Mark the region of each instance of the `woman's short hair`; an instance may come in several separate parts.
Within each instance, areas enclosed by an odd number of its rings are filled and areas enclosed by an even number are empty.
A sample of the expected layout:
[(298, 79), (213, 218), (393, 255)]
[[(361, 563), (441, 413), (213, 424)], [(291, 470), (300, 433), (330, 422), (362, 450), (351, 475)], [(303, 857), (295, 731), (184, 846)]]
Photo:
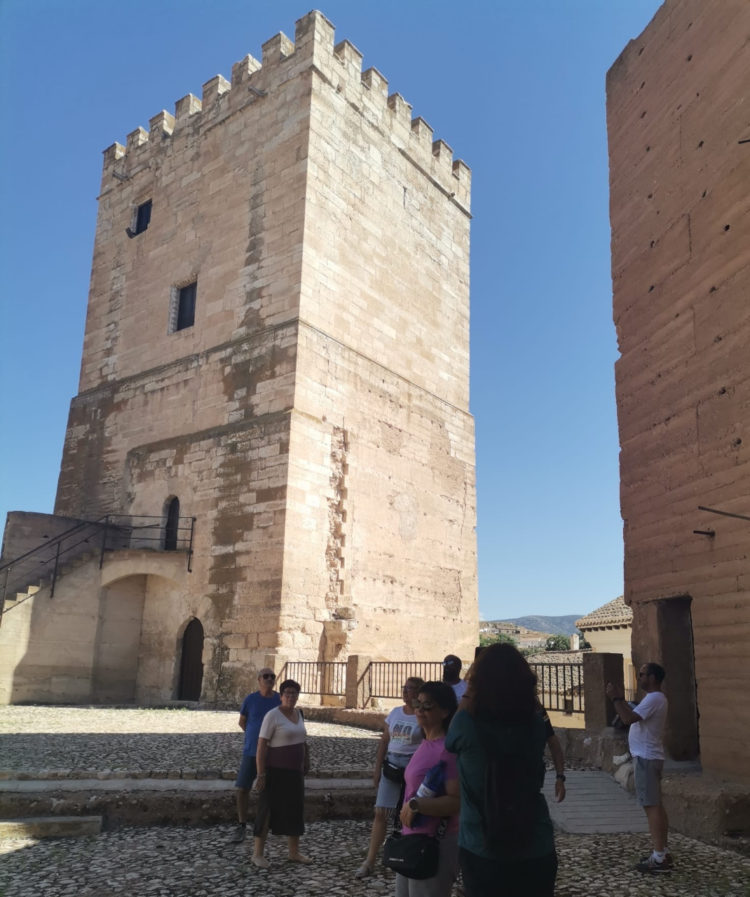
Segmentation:
[(419, 689), (419, 695), (425, 695), (435, 702), (442, 710), (449, 710), (448, 715), (443, 719), (442, 724), (443, 730), (446, 732), (457, 709), (457, 699), (453, 688), (449, 685), (441, 681), (429, 681), (423, 683)]
[(423, 678), (416, 676), (409, 676), (405, 681), (413, 686), (420, 689), (424, 682)]
[(301, 687), (299, 683), (292, 679), (288, 679), (283, 681), (279, 687), (279, 693), (281, 694), (287, 689), (293, 689), (299, 693), (301, 692)]
[(496, 643), (485, 648), (477, 658), (472, 668), (467, 690), (467, 702), (473, 714), (488, 716), (502, 721), (517, 722), (529, 720), (538, 709), (536, 690), (537, 678), (525, 658), (513, 645), (506, 643)]

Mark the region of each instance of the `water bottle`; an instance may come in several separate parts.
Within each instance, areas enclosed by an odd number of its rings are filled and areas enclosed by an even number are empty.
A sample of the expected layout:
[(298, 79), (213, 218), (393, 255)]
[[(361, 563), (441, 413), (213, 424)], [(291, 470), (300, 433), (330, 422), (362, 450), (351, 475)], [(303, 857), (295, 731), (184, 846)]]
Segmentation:
[[(429, 798), (440, 796), (444, 790), (446, 761), (441, 761), (429, 769), (426, 774), (415, 795), (416, 798)], [(420, 824), (422, 814), (416, 813), (411, 824), (413, 827)]]

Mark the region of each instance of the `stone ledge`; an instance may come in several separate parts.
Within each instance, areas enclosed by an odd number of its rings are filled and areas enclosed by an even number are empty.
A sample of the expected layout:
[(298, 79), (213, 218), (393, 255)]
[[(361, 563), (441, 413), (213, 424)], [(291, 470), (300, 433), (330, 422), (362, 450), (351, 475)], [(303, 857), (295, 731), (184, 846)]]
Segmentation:
[(387, 713), (383, 711), (350, 709), (340, 707), (304, 706), (303, 711), (307, 720), (333, 723), (382, 732), (384, 723)]
[[(237, 774), (237, 770), (200, 769), (152, 770), (140, 769), (131, 770), (121, 768), (112, 770), (73, 770), (67, 769), (43, 770), (0, 770), (0, 788), (4, 783), (23, 782), (42, 782), (57, 783), (91, 781), (109, 782), (124, 780), (131, 780), (135, 782), (142, 780), (172, 780), (204, 782), (224, 781), (234, 785)], [(329, 769), (321, 768), (313, 770), (305, 777), (309, 780), (324, 779), (354, 779), (367, 778), (373, 774), (373, 765), (344, 769)]]
[[(42, 816), (87, 818), (93, 813), (100, 814), (102, 828), (109, 830), (125, 825), (198, 824), (228, 823), (234, 820), (236, 812), (234, 789), (222, 782), (222, 787), (211, 790), (187, 790), (177, 787), (152, 791), (130, 788), (68, 791), (61, 789), (38, 790), (30, 793), (0, 791), (0, 816), (22, 819)], [(371, 819), (375, 791), (361, 782), (336, 783), (320, 781), (319, 787), (308, 790), (305, 799), (305, 819), (309, 821), (338, 818), (347, 819)], [(256, 800), (251, 792), (251, 809)]]
[(750, 855), (750, 785), (717, 779), (706, 773), (697, 771), (686, 773), (665, 773), (663, 781), (663, 797), (671, 828), (681, 833), (700, 840), (737, 850)]

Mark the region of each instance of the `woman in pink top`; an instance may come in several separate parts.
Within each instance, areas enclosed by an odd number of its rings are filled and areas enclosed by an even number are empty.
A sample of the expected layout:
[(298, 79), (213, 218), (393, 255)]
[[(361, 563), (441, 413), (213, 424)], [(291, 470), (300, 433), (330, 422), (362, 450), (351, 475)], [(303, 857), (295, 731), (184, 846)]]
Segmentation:
[[(440, 838), (440, 858), (437, 874), (430, 879), (416, 880), (396, 874), (396, 897), (449, 897), (458, 869), (458, 838), (459, 786), (456, 757), (445, 750), (445, 738), (448, 727), (457, 707), (457, 700), (453, 689), (446, 683), (435, 681), (422, 684), (414, 704), (417, 720), (424, 733), (424, 739), (415, 752), (406, 768), (404, 802), (401, 812), (402, 832), (406, 835), (416, 833), (435, 835), (443, 818), (447, 818), (448, 822), (444, 835)], [(437, 778), (441, 782), (434, 796), (419, 796), (419, 790), (431, 770), (430, 780)]]

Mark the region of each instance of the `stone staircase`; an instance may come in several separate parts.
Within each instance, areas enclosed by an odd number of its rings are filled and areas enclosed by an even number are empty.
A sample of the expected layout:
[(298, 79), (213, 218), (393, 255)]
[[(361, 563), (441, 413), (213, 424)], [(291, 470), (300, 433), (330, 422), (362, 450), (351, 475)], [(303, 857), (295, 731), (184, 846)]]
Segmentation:
[[(0, 608), (0, 613), (4, 615), (32, 597), (41, 590), (51, 586), (54, 578), (50, 572), (35, 578), (35, 584), (29, 584), (22, 586), (16, 590), (5, 595)], [(98, 555), (98, 551), (87, 550), (66, 560), (67, 561), (59, 566), (56, 573), (57, 581), (73, 570), (87, 563)]]

